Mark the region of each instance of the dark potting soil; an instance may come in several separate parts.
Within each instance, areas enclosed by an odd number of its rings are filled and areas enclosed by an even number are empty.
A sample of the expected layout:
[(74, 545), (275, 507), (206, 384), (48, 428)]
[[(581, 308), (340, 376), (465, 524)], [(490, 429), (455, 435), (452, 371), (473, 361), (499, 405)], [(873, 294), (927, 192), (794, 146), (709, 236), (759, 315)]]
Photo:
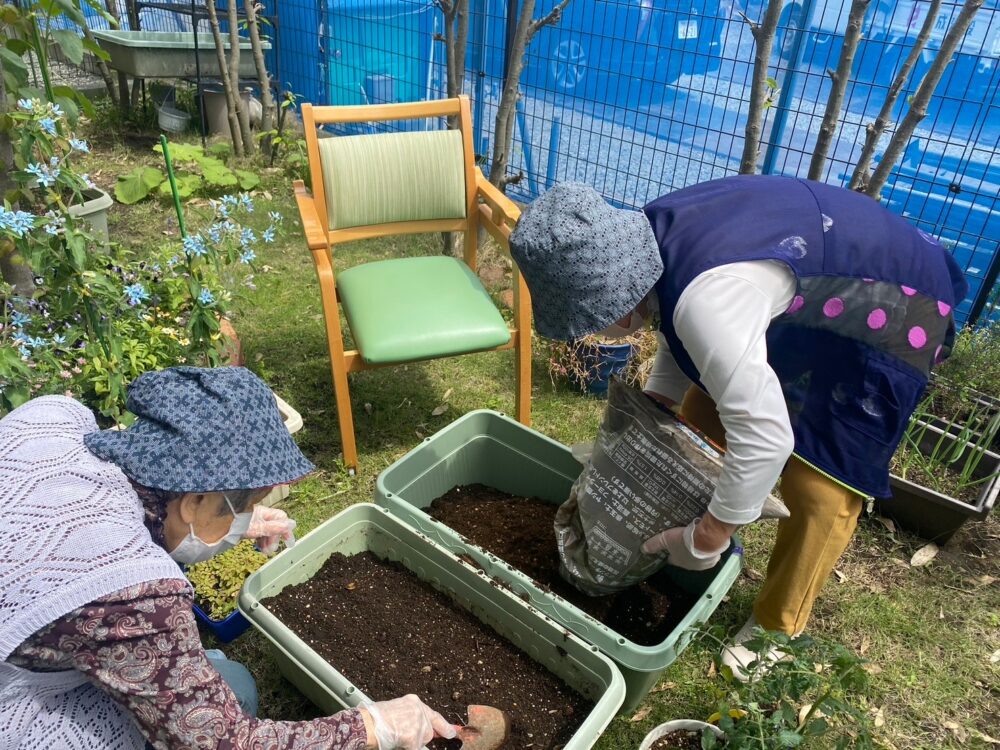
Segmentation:
[(657, 740), (650, 746), (650, 750), (700, 750), (702, 733), (700, 731), (684, 730), (677, 730), (666, 735)]
[(562, 597), (629, 640), (647, 647), (660, 643), (672, 632), (694, 603), (693, 597), (679, 589), (661, 572), (622, 592), (608, 596), (592, 597), (581, 592), (561, 577), (553, 524), (557, 506), (537, 498), (516, 497), (479, 483), (453, 489), (433, 502), (428, 511), (432, 517), (441, 521), (471, 541), (530, 577), (543, 588)]
[[(269, 610), (373, 700), (385, 700), (414, 692), (452, 723), (465, 723), (468, 704), (493, 705), (506, 713), (512, 724), (506, 750), (555, 750), (568, 740), (594, 706), (502, 637), (397, 563), (381, 560), (369, 551), (348, 557), (335, 552), (309, 581), (288, 587), (266, 603)], [(427, 746), (436, 750), (458, 750), (462, 743), (439, 739)]]

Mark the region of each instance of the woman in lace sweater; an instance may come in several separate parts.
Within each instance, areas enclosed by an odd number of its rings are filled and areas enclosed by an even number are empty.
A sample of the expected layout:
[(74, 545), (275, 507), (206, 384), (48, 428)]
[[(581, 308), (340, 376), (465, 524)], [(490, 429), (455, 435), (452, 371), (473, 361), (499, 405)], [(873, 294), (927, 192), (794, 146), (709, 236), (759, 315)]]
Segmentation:
[(291, 545), (294, 525), (283, 512), (256, 505), (273, 486), (297, 480), (313, 469), (288, 435), (269, 389), (255, 375), (242, 368), (174, 368), (141, 376), (131, 385), (127, 406), (138, 420), (127, 431), (99, 431), (90, 411), (65, 397), (39, 397), (0, 419), (0, 693), (0, 748), (233, 748), (359, 750), (363, 748), (416, 750), (436, 736), (454, 737), (455, 728), (412, 695), (306, 722), (275, 722), (255, 719), (256, 689), (245, 667), (203, 650), (192, 612), (193, 593), (178, 565), (206, 559), (245, 538), (255, 538), (262, 549), (274, 551), (281, 537)]

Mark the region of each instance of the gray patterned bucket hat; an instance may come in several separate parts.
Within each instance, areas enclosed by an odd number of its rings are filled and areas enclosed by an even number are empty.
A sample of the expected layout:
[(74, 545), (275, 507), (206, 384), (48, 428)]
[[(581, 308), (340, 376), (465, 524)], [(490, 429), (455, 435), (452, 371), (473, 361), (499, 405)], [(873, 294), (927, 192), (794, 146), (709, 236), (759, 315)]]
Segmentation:
[(123, 431), (108, 430), (90, 433), (84, 438), (87, 449), (100, 458), (116, 464), (129, 478), (147, 487), (176, 492), (211, 492), (269, 487), (294, 481), (313, 471), (315, 466), (304, 457), (287, 430), (270, 389), (259, 377), (242, 367), (199, 368), (177, 367), (143, 374), (129, 386), (126, 406), (138, 419)]
[(655, 236), (644, 213), (611, 207), (591, 186), (578, 183), (563, 183), (547, 191), (525, 209), (510, 238), (511, 253), (524, 276), (531, 295), (535, 325), (539, 334), (548, 338), (567, 341), (603, 330), (629, 313), (651, 290), (663, 273), (663, 265)]

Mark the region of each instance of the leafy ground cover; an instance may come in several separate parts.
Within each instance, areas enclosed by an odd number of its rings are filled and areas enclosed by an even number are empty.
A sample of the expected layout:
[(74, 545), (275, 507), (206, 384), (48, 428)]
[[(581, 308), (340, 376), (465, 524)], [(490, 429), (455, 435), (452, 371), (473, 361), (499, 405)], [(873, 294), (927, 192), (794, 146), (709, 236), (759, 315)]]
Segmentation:
[[(984, 748), (997, 746), (1000, 689), (1000, 523), (995, 519), (968, 525), (928, 563), (914, 567), (909, 561), (924, 542), (867, 515), (814, 613), (810, 632), (842, 643), (868, 660), (870, 682), (856, 701), (875, 721), (877, 742), (887, 748)], [(302, 414), (305, 426), (296, 439), (319, 470), (294, 488), (284, 506), (304, 533), (348, 505), (372, 499), (376, 475), (420, 440), (468, 411), (485, 407), (510, 412), (513, 405), (512, 354), (492, 353), (363, 373), (351, 377), (361, 468), (354, 478), (343, 472), (318, 287), (293, 206), (289, 178), (282, 170), (256, 169), (263, 181), (254, 194), (261, 210), (277, 210), (286, 216), (274, 242), (260, 250), (256, 291), (243, 301), (235, 320), (249, 365)], [(660, 722), (679, 717), (705, 718), (723, 684), (712, 668), (708, 647), (695, 644), (671, 667), (642, 707), (635, 714), (616, 719), (596, 746), (601, 750), (636, 748), (647, 731)], [(566, 444), (593, 439), (603, 403), (583, 397), (572, 386), (550, 382), (545, 347), (535, 347), (533, 389), (534, 428)], [(316, 716), (316, 710), (278, 672), (262, 638), (252, 631), (226, 648), (230, 656), (246, 663), (258, 680), (263, 717), (288, 720)], [(743, 623), (761, 579), (776, 527), (771, 522), (744, 530), (748, 565), (714, 619), (731, 630)], [(115, 205), (110, 216), (112, 237), (138, 250), (178, 231), (170, 204), (156, 199), (130, 206)], [(142, 164), (157, 165), (149, 143), (133, 137), (134, 147), (92, 137), (91, 176), (107, 190), (113, 190), (117, 176)], [(342, 249), (336, 259), (338, 267), (398, 255), (440, 252), (440, 236), (360, 242)], [(496, 264), (490, 270), (491, 284), (503, 277)], [(216, 646), (206, 634), (206, 647)]]

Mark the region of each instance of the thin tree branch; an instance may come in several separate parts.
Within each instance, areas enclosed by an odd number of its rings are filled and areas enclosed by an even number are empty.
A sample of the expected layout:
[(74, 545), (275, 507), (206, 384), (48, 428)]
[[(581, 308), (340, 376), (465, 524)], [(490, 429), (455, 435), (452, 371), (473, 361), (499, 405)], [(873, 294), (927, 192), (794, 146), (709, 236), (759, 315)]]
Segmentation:
[[(227, 4), (228, 18), (228, 31), (230, 43), (229, 64), (229, 77), (233, 88), (239, 129), (243, 144), (243, 149), (246, 155), (254, 154), (255, 148), (247, 108), (243, 106), (240, 88), (240, 60), (241, 54), (237, 0), (228, 0)], [(206, 0), (208, 4), (215, 0)]]
[(276, 113), (276, 106), (272, 94), (270, 77), (267, 69), (260, 35), (258, 11), (260, 7), (255, 0), (245, 0), (244, 5), (246, 13), (252, 53), (261, 91), (262, 118), (261, 123), (261, 132), (266, 134), (261, 144), (264, 155), (269, 157), (271, 150), (271, 137), (269, 133), (273, 130)]
[(849, 184), (850, 189), (865, 192), (870, 176), (870, 164), (878, 143), (888, 126), (897, 100), (929, 38), (938, 14), (942, 0), (931, 0), (924, 22), (912, 48), (890, 87), (879, 113), (875, 120), (867, 125), (865, 142)]
[(825, 111), (812, 156), (808, 177), (813, 180), (822, 180), (828, 154), (839, 124), (839, 120), (856, 53), (862, 36), (864, 19), (870, 4), (871, 0), (853, 0), (850, 9), (842, 47), (836, 71), (828, 71), (832, 80), (832, 84)]
[(244, 153), (243, 143), (238, 115), (238, 93), (234, 89), (230, 76), (225, 54), (224, 45), (214, 0), (206, 0), (205, 4), (214, 41), (223, 89), (226, 97), (227, 111), (231, 140), (233, 144), (234, 152), (237, 157), (242, 157)]
[(529, 42), (538, 30), (545, 26), (557, 23), (561, 20), (561, 15), (571, 0), (561, 0), (548, 14), (531, 22), (528, 31), (527, 41)]
[(768, 4), (761, 24), (757, 25), (744, 15), (745, 22), (749, 24), (755, 40), (754, 65), (747, 123), (745, 129), (744, 148), (739, 172), (743, 174), (756, 174), (765, 108), (765, 102), (769, 89), (767, 85), (769, 63), (776, 31), (784, 0), (768, 0)]
[(916, 127), (927, 114), (927, 106), (942, 77), (945, 70), (967, 32), (976, 14), (983, 5), (983, 0), (965, 0), (959, 15), (946, 34), (932, 64), (913, 97), (910, 108), (892, 137), (879, 163), (865, 192), (870, 196), (878, 197), (892, 169), (902, 154)]

